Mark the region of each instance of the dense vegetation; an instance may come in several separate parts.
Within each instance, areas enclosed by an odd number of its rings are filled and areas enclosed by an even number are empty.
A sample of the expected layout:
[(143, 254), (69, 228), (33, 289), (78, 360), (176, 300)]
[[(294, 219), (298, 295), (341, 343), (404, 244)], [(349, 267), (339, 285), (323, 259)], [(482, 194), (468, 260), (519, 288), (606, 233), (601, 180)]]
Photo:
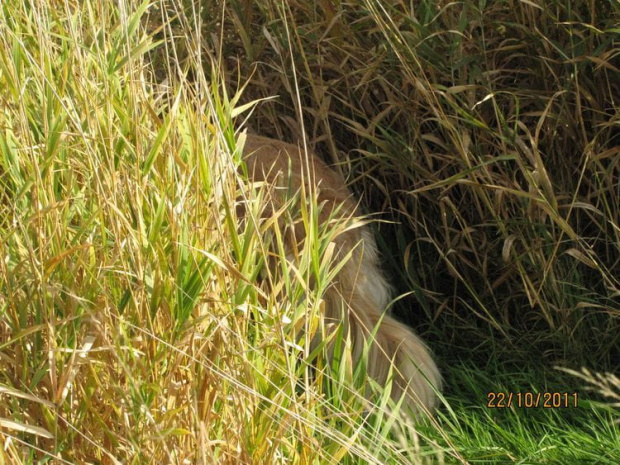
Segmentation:
[[(0, 463), (620, 463), (619, 401), (620, 337), (620, 6), (616, 0), (463, 2), (380, 0), (263, 1), (26, 1), (4, 0), (0, 5), (0, 446)], [(262, 191), (245, 180), (238, 152), (239, 133), (247, 129), (291, 142), (304, 139), (346, 176), (371, 218), (386, 261), (385, 268), (401, 295), (393, 311), (429, 340), (445, 377), (445, 401), (435, 418), (414, 425), (391, 419), (380, 410), (368, 417), (360, 400), (343, 386), (363, 381), (362, 369), (338, 360), (322, 374), (319, 358), (311, 360), (294, 330), (307, 312), (306, 324), (319, 324), (321, 289), (308, 290), (308, 280), (328, 279), (335, 265), (325, 258), (331, 233), (307, 219), (314, 240), (308, 241), (301, 269), (293, 273), (284, 258), (277, 264), (280, 287), (264, 285), (266, 253), (277, 239), (277, 220), (263, 226), (238, 220), (235, 203), (244, 196), (259, 218)], [(564, 408), (488, 408), (488, 393), (568, 393), (579, 402)]]

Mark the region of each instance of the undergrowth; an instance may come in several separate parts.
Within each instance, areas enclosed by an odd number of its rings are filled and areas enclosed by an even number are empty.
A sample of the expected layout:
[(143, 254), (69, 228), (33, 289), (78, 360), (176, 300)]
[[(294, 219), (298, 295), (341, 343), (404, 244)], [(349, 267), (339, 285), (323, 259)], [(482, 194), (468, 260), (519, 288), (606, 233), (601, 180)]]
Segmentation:
[[(618, 3), (614, 1), (568, 2), (318, 1), (19, 2), (8, 0), (0, 4), (0, 423), (0, 463), (620, 463), (618, 419), (620, 340), (620, 185)], [(292, 142), (304, 139), (345, 175), (372, 218), (390, 278), (401, 295), (394, 311), (419, 331), (437, 354), (445, 380), (445, 397), (435, 417), (415, 424), (388, 415), (380, 394), (373, 412), (350, 386), (365, 384), (363, 365), (354, 368), (346, 357), (325, 367), (319, 352), (309, 354), (309, 341), (321, 325), (321, 293), (340, 264), (330, 261), (330, 238), (347, 224), (326, 228), (317, 222), (318, 206), (311, 196), (298, 196), (268, 222), (260, 222), (265, 187), (248, 183), (239, 154), (246, 129)], [(279, 222), (292, 212), (299, 207), (309, 237), (294, 270), (282, 250)], [(577, 403), (550, 407), (493, 405), (493, 396), (526, 393), (568, 393)]]

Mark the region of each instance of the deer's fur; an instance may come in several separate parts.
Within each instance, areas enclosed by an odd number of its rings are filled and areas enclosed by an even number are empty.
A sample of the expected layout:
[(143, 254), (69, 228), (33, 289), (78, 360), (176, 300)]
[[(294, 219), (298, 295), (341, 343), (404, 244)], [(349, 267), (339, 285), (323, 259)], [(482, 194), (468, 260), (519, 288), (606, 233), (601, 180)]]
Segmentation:
[[(441, 388), (441, 377), (429, 350), (423, 341), (409, 328), (386, 313), (386, 309), (391, 299), (391, 288), (381, 270), (380, 257), (372, 234), (367, 227), (346, 228), (334, 238), (336, 260), (352, 251), (352, 256), (346, 262), (324, 294), (324, 318), (328, 321), (342, 322), (352, 341), (352, 358), (355, 363), (360, 357), (367, 342), (374, 332), (374, 341), (370, 347), (367, 362), (368, 375), (382, 385), (386, 385), (391, 372), (392, 378), (391, 398), (398, 402), (404, 394), (404, 404), (415, 414), (432, 411), (437, 401), (436, 391)], [(319, 222), (334, 221), (334, 216), (343, 220), (359, 217), (358, 208), (342, 177), (309, 150), (307, 154), (297, 146), (268, 138), (247, 134), (243, 154), (251, 180), (264, 183), (272, 188), (272, 198), (278, 189), (294, 193), (304, 186), (306, 192), (313, 192), (320, 207)], [(305, 239), (305, 227), (300, 223), (287, 226), (288, 232), (283, 235), (287, 247), (292, 250)]]

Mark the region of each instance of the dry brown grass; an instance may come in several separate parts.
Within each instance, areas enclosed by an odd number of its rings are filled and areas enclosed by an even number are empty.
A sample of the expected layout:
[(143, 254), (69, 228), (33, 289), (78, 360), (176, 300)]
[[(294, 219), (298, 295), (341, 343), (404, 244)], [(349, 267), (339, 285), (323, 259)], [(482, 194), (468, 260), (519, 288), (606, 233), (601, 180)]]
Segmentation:
[(617, 181), (619, 172), (617, 30), (618, 6), (615, 2), (545, 3), (506, 1), (485, 4), (438, 2), (380, 2), (371, 0), (346, 2), (259, 2), (247, 0), (227, 2), (222, 24), (213, 14), (217, 2), (204, 4), (201, 37), (205, 39), (222, 27), (225, 40), (207, 47), (209, 54), (219, 60), (232, 88), (245, 81), (244, 99), (277, 98), (258, 106), (247, 123), (260, 133), (283, 140), (298, 141), (305, 138), (329, 161), (337, 163), (371, 211), (380, 211), (398, 224), (380, 228), (397, 257), (394, 270), (402, 290), (417, 290), (402, 308), (419, 306), (440, 330), (438, 337), (467, 350), (497, 338), (512, 352), (534, 350), (550, 362), (605, 366), (618, 354), (619, 230), (620, 206)]
[[(221, 1), (144, 3), (75, 1), (59, 2), (5, 0), (0, 8), (0, 446), (0, 463), (34, 463), (43, 459), (59, 463), (436, 463), (475, 460), (502, 463), (523, 461), (619, 463), (617, 430), (606, 426), (613, 414), (591, 409), (588, 399), (574, 411), (534, 412), (483, 410), (484, 390), (501, 386), (542, 389), (547, 376), (529, 377), (526, 364), (569, 366), (608, 393), (614, 392), (614, 379), (595, 374), (619, 369), (620, 248), (618, 3), (613, 1), (543, 2), (348, 1)], [(256, 283), (265, 263), (263, 230), (239, 228), (233, 203), (248, 181), (239, 176), (235, 129), (251, 125), (256, 132), (291, 142), (304, 140), (342, 171), (369, 211), (383, 213), (378, 236), (393, 280), (401, 291), (416, 291), (400, 301), (401, 312), (442, 356), (449, 400), (432, 424), (394, 425), (381, 411), (369, 418), (345, 386), (358, 372), (345, 363), (331, 367), (328, 379), (312, 379), (287, 321), (320, 308), (321, 296), (311, 292), (305, 279), (282, 280), (282, 300)], [(309, 250), (305, 273), (320, 262), (324, 274), (333, 264), (317, 261), (329, 237), (319, 235)], [(487, 369), (509, 363), (520, 368), (486, 375)], [(250, 110), (244, 103), (266, 98)]]

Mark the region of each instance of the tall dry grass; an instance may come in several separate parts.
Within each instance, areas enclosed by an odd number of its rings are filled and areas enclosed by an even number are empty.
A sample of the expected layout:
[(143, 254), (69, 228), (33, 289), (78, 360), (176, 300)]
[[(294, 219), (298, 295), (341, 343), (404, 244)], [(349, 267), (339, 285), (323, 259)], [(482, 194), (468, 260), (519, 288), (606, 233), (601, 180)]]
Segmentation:
[[(317, 321), (321, 295), (310, 291), (308, 281), (313, 272), (327, 281), (334, 265), (324, 251), (334, 231), (325, 229), (313, 215), (305, 219), (314, 232), (297, 273), (291, 273), (285, 258), (279, 261), (282, 288), (265, 290), (257, 276), (265, 271), (269, 236), (278, 236), (277, 224), (240, 224), (234, 204), (244, 191), (261, 218), (261, 191), (239, 175), (241, 163), (233, 121), (250, 109), (241, 105), (237, 94), (228, 95), (216, 72), (209, 76), (196, 66), (191, 81), (169, 69), (170, 81), (157, 83), (146, 52), (160, 46), (142, 20), (150, 4), (100, 2), (52, 3), (5, 2), (0, 11), (0, 174), (1, 178), (0, 351), (0, 463), (290, 463), (383, 463), (436, 456), (432, 443), (412, 427), (388, 417), (384, 407), (369, 417), (359, 396), (347, 386), (365, 377), (361, 369), (336, 360), (328, 367), (299, 362), (307, 343), (296, 338), (299, 321)], [(340, 334), (340, 345), (350, 343)]]
[[(381, 2), (371, 0), (348, 2), (229, 2), (222, 23), (227, 42), (213, 45), (211, 52), (225, 63), (231, 86), (249, 79), (243, 95), (249, 99), (279, 97), (256, 108), (250, 123), (261, 133), (292, 141), (305, 137), (344, 172), (371, 212), (385, 212), (384, 218), (398, 223), (380, 226), (394, 256), (393, 270), (403, 291), (416, 290), (400, 311), (412, 323), (431, 320), (448, 354), (457, 346), (464, 352), (498, 342), (510, 352), (541, 354), (541, 363), (583, 364), (610, 369), (618, 358), (619, 264), (618, 127), (618, 2), (583, 2)], [(205, 35), (209, 33), (209, 7), (202, 10)]]
[[(534, 377), (527, 368), (562, 366), (589, 379), (604, 396), (613, 392), (619, 353), (618, 59), (618, 2), (464, 2), (294, 1), (20, 2), (5, 0), (0, 7), (0, 440), (0, 463), (340, 463), (405, 463), (554, 461), (567, 464), (594, 457), (604, 463), (617, 463), (618, 432), (607, 424), (618, 411), (598, 409), (589, 398), (573, 411), (534, 412), (485, 410), (483, 394), (495, 381), (507, 389), (544, 388), (550, 372)], [(270, 238), (277, 238), (277, 228), (239, 228), (233, 202), (245, 191), (260, 217), (261, 191), (239, 175), (240, 158), (235, 129), (250, 126), (259, 133), (294, 142), (305, 139), (346, 175), (369, 212), (382, 212), (378, 233), (392, 280), (405, 295), (400, 301), (400, 315), (430, 339), (448, 379), (448, 402), (429, 424), (403, 425), (380, 411), (369, 417), (347, 385), (364, 382), (363, 370), (344, 361), (319, 371), (299, 361), (303, 349), (293, 331), (301, 313), (318, 316), (322, 296), (308, 291), (309, 268), (326, 277), (336, 264), (321, 260), (330, 236), (309, 216), (307, 222), (317, 233), (298, 278), (280, 261), (282, 286), (276, 293), (260, 285)], [(559, 378), (567, 390), (582, 381), (573, 375)]]

